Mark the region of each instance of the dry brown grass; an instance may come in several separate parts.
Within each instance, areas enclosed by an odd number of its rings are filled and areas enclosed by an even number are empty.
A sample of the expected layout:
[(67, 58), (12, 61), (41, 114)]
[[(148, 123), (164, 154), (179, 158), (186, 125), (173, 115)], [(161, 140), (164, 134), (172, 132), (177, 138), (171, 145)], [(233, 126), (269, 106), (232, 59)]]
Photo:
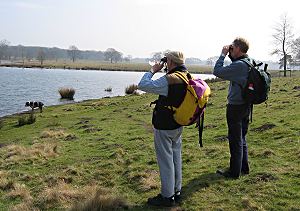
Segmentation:
[(145, 170), (147, 171), (133, 172), (129, 172), (127, 176), (129, 181), (132, 183), (136, 183), (141, 191), (147, 192), (148, 191), (152, 189), (158, 189), (159, 187), (159, 179), (158, 181), (159, 176), (158, 172), (155, 170)]
[(82, 188), (78, 188), (65, 183), (62, 181), (57, 184), (51, 187), (45, 188), (40, 195), (38, 200), (40, 205), (46, 209), (49, 208), (55, 204), (66, 209), (71, 209), (72, 211), (89, 210), (115, 210), (118, 208), (124, 208), (128, 206), (125, 200), (121, 197), (114, 196), (109, 190), (99, 189), (96, 185), (92, 185), (86, 186)]
[(243, 198), (242, 199), (242, 205), (245, 211), (247, 210), (251, 211), (260, 210), (265, 210), (259, 207), (251, 200), (245, 197)]
[(63, 87), (58, 90), (58, 91), (61, 96), (62, 99), (68, 99), (73, 100), (74, 98), (75, 93), (75, 89), (73, 88), (72, 88)]
[(54, 205), (54, 204), (58, 204), (66, 208), (68, 208), (73, 201), (75, 200), (75, 201), (79, 200), (83, 198), (82, 194), (84, 193), (77, 188), (75, 188), (70, 185), (63, 182), (59, 182), (57, 185), (50, 187), (45, 188), (43, 192), (40, 195), (40, 196), (39, 200), (43, 207), (50, 207)]
[(28, 202), (23, 202), (19, 204), (13, 206), (8, 210), (13, 211), (39, 211), (39, 209), (34, 207), (33, 203), (30, 201), (26, 201)]
[(131, 84), (133, 85), (128, 85), (130, 86), (126, 87), (125, 92), (127, 94), (134, 94), (138, 92), (136, 92), (138, 88), (138, 86), (134, 84)]
[(65, 134), (64, 130), (60, 129), (58, 130), (45, 130), (41, 133), (40, 138), (55, 139), (61, 138), (67, 136), (67, 134)]
[(14, 185), (12, 181), (9, 178), (9, 173), (5, 171), (0, 171), (0, 189), (3, 190), (8, 190), (14, 187), (12, 186)]
[[(45, 210), (50, 209), (54, 207), (59, 207), (62, 209), (71, 209), (72, 211), (97, 210), (116, 210), (120, 208), (128, 208), (128, 204), (124, 198), (114, 195), (111, 191), (104, 189), (100, 189), (95, 185), (89, 185), (81, 188), (75, 187), (70, 184), (68, 184), (61, 180), (61, 181), (50, 187), (46, 187), (39, 193), (37, 198), (33, 199), (29, 191), (24, 184), (14, 183), (5, 196), (6, 198), (13, 199), (20, 199), (20, 203), (15, 205), (11, 206), (9, 210), (14, 211), (20, 211), (18, 210), (27, 211), (32, 211)], [(1, 178), (5, 178), (8, 176), (7, 173), (1, 171)]]
[(25, 184), (23, 184), (15, 183), (9, 193), (6, 194), (6, 197), (16, 199), (14, 198), (18, 198), (18, 197), (24, 200), (25, 201), (32, 201), (32, 197), (29, 190), (26, 188)]
[(145, 174), (143, 174), (140, 180), (142, 190), (147, 191), (153, 189), (157, 189), (159, 186), (159, 182), (158, 184), (157, 178), (159, 178), (159, 175), (157, 171), (153, 170), (148, 170), (150, 171), (146, 171)]
[(48, 158), (57, 156), (57, 144), (51, 143), (39, 143), (35, 144), (31, 145), (33, 146), (28, 147), (17, 145), (10, 145), (5, 148), (7, 155), (5, 156), (5, 160), (8, 161), (17, 162), (23, 160), (28, 160), (41, 158), (48, 159)]
[(26, 211), (36, 211), (39, 209), (34, 208), (33, 203), (33, 199), (30, 193), (30, 190), (24, 185), (26, 184), (21, 184), (14, 182), (10, 180), (11, 176), (8, 172), (0, 171), (0, 189), (1, 189), (6, 192), (5, 198), (10, 199), (14, 199), (18, 198), (22, 201), (20, 204), (14, 205), (9, 208), (10, 211), (21, 211), (19, 210)]
[(8, 177), (8, 173), (5, 171), (0, 171), (0, 179), (5, 178), (7, 178)]
[(100, 190), (97, 190), (93, 197), (89, 199), (83, 203), (77, 203), (76, 205), (72, 207), (70, 211), (80, 211), (95, 210), (99, 211), (103, 210), (112, 210), (125, 209), (129, 208), (127, 203), (123, 197), (114, 196), (112, 193), (107, 190), (103, 189), (98, 189)]

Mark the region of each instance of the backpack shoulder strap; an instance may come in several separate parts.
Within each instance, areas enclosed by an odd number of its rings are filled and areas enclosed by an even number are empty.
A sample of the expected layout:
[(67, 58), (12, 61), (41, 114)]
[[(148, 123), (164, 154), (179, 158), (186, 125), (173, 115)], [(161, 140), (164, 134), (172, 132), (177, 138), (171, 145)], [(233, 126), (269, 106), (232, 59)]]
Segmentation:
[(244, 59), (239, 59), (244, 62), (249, 66), (252, 67), (258, 67), (262, 65), (263, 63), (262, 62), (258, 63), (255, 63), (257, 62), (253, 59), (249, 58), (242, 58)]
[(182, 72), (178, 71), (175, 71), (174, 74), (180, 78), (187, 84), (189, 83), (188, 80), (189, 80), (187, 75)]
[(254, 67), (253, 63), (252, 65), (252, 60), (248, 58), (242, 58), (244, 59), (239, 59), (248, 65), (250, 67)]

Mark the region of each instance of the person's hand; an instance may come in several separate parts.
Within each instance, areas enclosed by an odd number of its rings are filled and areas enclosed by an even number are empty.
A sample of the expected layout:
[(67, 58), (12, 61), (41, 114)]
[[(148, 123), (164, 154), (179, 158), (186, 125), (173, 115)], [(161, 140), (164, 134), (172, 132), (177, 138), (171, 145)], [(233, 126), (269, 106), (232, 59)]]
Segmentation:
[(222, 53), (225, 57), (227, 55), (230, 49), (230, 46), (232, 45), (225, 45), (222, 50)]
[(153, 74), (160, 71), (164, 66), (164, 64), (162, 63), (156, 63), (152, 66), (152, 70)]

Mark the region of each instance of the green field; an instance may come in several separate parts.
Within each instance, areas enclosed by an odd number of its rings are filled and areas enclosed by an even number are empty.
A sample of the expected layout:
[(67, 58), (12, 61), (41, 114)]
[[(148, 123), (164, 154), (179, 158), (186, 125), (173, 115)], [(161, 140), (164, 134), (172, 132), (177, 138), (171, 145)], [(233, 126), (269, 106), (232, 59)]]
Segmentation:
[[(18, 127), (18, 115), (0, 119), (0, 210), (65, 210), (73, 207), (73, 210), (88, 210), (92, 207), (105, 207), (101, 210), (114, 210), (118, 207), (128, 206), (130, 210), (154, 210), (146, 205), (146, 199), (159, 193), (160, 184), (153, 143), (151, 120), (152, 108), (148, 106), (157, 96), (145, 94), (85, 101), (80, 103), (46, 107), (43, 113), (36, 113), (36, 123)], [(249, 156), (251, 173), (236, 180), (225, 179), (215, 174), (216, 169), (228, 167), (229, 149), (226, 139), (227, 129), (225, 115), (226, 96), (228, 83), (223, 81), (209, 84), (213, 92), (206, 110), (203, 148), (199, 148), (197, 131), (193, 126), (185, 127), (183, 135), (183, 203), (177, 207), (165, 210), (300, 210), (300, 103), (300, 76), (281, 78), (273, 78), (270, 96), (267, 105), (263, 104), (254, 107), (253, 121), (250, 125), (248, 136)]]

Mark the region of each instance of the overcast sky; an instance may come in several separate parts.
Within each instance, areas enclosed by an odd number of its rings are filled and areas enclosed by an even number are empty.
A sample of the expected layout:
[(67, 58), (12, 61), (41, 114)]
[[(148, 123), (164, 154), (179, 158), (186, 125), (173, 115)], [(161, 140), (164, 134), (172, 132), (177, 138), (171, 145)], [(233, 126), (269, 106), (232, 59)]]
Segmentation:
[(166, 50), (166, 49), (183, 51), (187, 57), (195, 57), (203, 59), (220, 54), (223, 45), (230, 44), (235, 37), (240, 36), (245, 37), (250, 43), (249, 55), (259, 60), (277, 60), (277, 56), (269, 56), (272, 49), (272, 36), (276, 22), (280, 22), (280, 16), (287, 12), (296, 38), (300, 37), (300, 11), (296, 0), (275, 0), (271, 1), (257, 0), (246, 1), (236, 0), (149, 0), (0, 0), (0, 40), (7, 39), (13, 45), (37, 46), (67, 48), (72, 44), (83, 50), (105, 50), (112, 47), (126, 55), (131, 55), (135, 57), (150, 57), (151, 53)]

